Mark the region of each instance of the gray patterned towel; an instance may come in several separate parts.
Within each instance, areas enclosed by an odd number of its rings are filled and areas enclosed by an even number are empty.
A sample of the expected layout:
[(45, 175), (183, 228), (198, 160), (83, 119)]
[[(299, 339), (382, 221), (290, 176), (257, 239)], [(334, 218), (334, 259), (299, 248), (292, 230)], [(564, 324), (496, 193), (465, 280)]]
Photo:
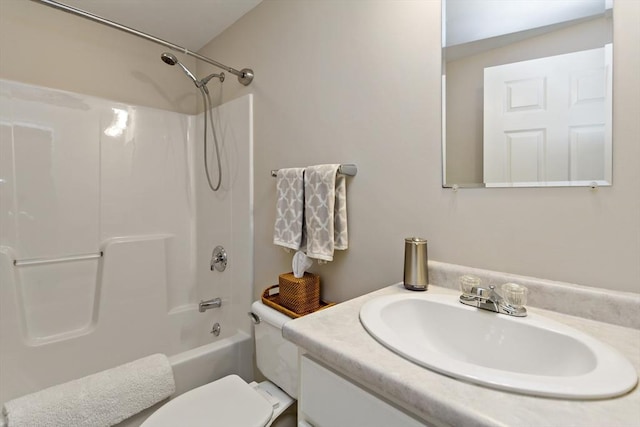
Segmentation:
[(333, 261), (334, 250), (344, 250), (348, 248), (346, 193), (346, 178), (342, 175), (337, 174), (339, 164), (308, 166), (305, 171), (304, 184), (305, 206), (305, 227), (307, 256), (324, 261)]
[(288, 169), (279, 169), (277, 175), (277, 208), (273, 242), (277, 245), (296, 250), (301, 248), (303, 237), (304, 201), (304, 168), (290, 168)]

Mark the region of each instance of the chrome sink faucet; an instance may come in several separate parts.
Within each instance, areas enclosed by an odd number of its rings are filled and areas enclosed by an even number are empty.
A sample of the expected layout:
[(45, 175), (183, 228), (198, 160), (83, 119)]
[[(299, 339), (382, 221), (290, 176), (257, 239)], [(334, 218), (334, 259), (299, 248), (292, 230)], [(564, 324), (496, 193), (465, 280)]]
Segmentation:
[(527, 288), (523, 286), (513, 283), (507, 283), (502, 286), (502, 294), (497, 291), (494, 285), (490, 285), (489, 288), (481, 287), (479, 279), (472, 276), (462, 276), (460, 279), (462, 294), (459, 299), (461, 303), (481, 309), (517, 317), (525, 317), (527, 312), (524, 306), (526, 302)]

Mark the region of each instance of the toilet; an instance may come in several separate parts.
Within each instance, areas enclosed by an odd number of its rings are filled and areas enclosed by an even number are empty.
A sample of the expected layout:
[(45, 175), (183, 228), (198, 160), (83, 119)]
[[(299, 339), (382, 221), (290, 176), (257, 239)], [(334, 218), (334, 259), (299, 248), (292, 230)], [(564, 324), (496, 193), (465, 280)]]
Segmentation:
[(187, 392), (170, 401), (156, 411), (140, 427), (173, 427), (183, 425), (191, 427), (209, 427), (213, 425), (228, 426), (268, 427), (289, 407), (294, 403), (298, 393), (298, 347), (282, 338), (282, 327), (290, 318), (265, 305), (260, 301), (255, 301), (252, 305), (250, 314), (255, 323), (254, 330), (256, 349), (256, 359), (258, 368), (269, 381), (248, 384), (237, 375), (230, 375)]

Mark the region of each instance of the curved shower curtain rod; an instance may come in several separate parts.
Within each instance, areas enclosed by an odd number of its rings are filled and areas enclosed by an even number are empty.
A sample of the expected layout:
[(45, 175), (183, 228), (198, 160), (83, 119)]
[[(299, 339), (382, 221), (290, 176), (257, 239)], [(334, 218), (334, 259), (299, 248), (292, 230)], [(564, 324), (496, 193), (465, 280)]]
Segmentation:
[(31, 0), (66, 12), (74, 14), (137, 36), (148, 40), (193, 57), (197, 59), (208, 63), (224, 70), (238, 77), (238, 81), (242, 84), (246, 86), (252, 82), (254, 75), (253, 70), (246, 68), (239, 71), (231, 67), (225, 65), (175, 44), (120, 24), (101, 17), (83, 10), (52, 0)]

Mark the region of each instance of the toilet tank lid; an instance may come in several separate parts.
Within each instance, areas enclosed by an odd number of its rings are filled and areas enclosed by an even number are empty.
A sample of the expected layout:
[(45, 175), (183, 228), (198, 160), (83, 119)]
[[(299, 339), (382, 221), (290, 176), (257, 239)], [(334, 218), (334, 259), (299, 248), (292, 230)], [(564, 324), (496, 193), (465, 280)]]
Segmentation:
[(267, 306), (258, 300), (259, 301), (254, 301), (251, 307), (251, 311), (260, 317), (261, 321), (265, 321), (273, 326), (281, 329), (284, 324), (285, 323), (293, 319)]

